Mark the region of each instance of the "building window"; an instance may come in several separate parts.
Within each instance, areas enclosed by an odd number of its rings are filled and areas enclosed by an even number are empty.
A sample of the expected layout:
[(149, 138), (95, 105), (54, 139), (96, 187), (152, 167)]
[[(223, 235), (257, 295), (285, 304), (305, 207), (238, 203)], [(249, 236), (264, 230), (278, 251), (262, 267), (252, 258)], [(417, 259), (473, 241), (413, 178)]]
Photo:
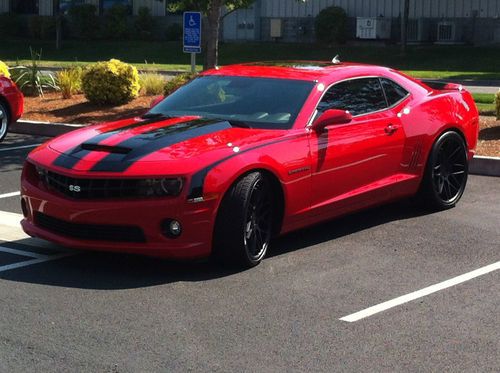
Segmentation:
[(39, 12), (39, 0), (12, 0), (12, 12), (22, 14), (38, 14)]

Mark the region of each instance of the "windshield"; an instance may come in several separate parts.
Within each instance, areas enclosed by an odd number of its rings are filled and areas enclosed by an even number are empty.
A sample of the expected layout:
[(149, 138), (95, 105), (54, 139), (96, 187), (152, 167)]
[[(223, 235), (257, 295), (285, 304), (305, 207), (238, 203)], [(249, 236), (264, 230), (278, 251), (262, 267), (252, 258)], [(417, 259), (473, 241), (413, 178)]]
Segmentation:
[(190, 115), (227, 120), (233, 123), (240, 123), (246, 127), (258, 128), (281, 129), (291, 128), (314, 84), (313, 82), (295, 80), (226, 76), (203, 76), (197, 78), (177, 90), (149, 111), (148, 115), (183, 116)]

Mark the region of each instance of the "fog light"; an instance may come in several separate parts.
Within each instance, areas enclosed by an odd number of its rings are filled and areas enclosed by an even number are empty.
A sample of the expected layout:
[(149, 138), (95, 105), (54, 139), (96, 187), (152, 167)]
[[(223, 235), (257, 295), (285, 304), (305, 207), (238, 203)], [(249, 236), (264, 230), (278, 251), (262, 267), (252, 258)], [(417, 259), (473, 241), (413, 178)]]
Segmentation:
[(179, 221), (172, 219), (167, 219), (162, 222), (162, 231), (164, 235), (170, 238), (177, 238), (182, 232), (182, 227)]

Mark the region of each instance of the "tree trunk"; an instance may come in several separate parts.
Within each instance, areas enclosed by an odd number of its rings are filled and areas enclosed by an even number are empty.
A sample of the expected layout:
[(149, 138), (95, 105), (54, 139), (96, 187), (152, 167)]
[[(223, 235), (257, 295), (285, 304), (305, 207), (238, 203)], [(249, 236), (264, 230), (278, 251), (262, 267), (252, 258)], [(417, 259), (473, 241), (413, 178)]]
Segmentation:
[(206, 52), (205, 67), (208, 69), (213, 68), (217, 65), (218, 61), (218, 43), (221, 12), (223, 4), (223, 0), (212, 0), (209, 8), (207, 14), (207, 21), (208, 23), (206, 39)]
[(401, 50), (402, 54), (406, 54), (407, 44), (407, 33), (408, 29), (409, 9), (409, 4), (410, 0), (403, 0), (404, 2), (404, 8), (403, 13), (401, 19)]

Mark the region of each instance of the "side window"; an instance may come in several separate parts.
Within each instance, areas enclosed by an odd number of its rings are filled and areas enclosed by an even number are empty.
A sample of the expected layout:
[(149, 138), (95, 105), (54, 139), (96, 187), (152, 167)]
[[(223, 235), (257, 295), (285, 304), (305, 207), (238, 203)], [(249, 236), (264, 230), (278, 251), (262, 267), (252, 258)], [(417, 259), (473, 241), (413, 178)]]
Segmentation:
[(347, 110), (353, 115), (360, 115), (384, 109), (387, 107), (385, 96), (378, 78), (363, 78), (350, 80), (339, 83), (333, 86), (326, 92), (318, 106), (318, 110), (322, 112), (329, 109), (336, 109)]
[(400, 101), (408, 95), (408, 91), (403, 88), (391, 80), (382, 78), (381, 80), (383, 88), (384, 89), (389, 106), (393, 105)]

